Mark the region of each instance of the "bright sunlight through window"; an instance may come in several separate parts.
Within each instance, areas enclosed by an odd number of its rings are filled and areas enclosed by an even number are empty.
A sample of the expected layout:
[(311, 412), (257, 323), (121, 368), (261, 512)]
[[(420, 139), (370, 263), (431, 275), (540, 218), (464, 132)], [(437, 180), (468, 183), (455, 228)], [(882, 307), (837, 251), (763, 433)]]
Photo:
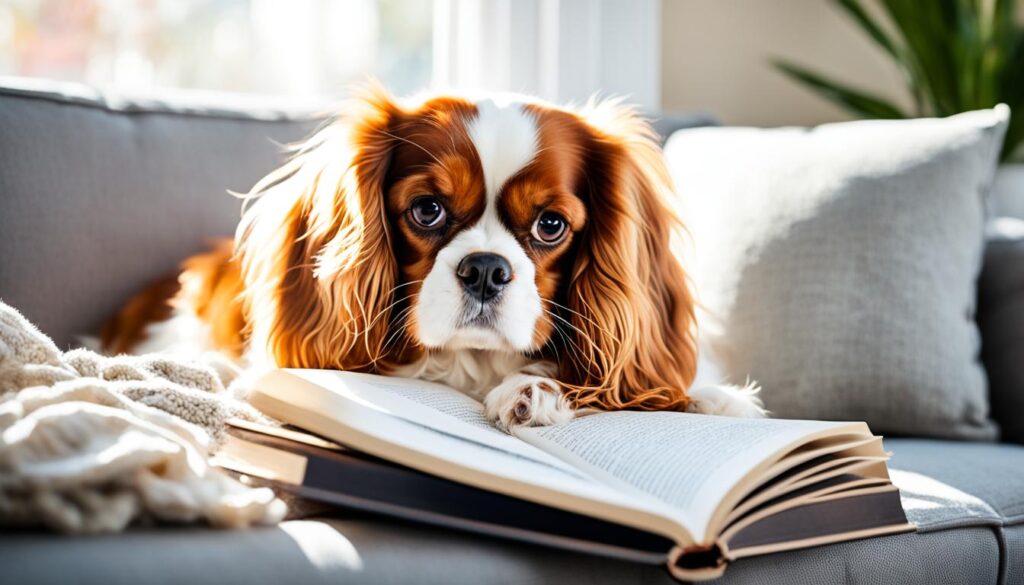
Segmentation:
[(372, 74), (399, 94), (425, 87), (431, 82), (433, 1), (426, 0), (7, 0), (0, 4), (0, 74), (80, 81), (103, 87), (132, 90), (169, 87), (310, 97), (338, 95), (346, 85)]

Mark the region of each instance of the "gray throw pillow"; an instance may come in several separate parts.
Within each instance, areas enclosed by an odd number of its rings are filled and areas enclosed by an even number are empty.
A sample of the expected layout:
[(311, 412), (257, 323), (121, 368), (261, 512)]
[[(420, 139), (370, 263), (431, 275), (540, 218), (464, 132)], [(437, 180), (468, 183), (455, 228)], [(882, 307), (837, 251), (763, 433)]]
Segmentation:
[(985, 375), (978, 361), (979, 341), (974, 312), (983, 245), (984, 200), (990, 187), (1009, 112), (1005, 106), (941, 119), (848, 122), (807, 129), (708, 128), (676, 132), (665, 150), (693, 240), (692, 270), (702, 311), (700, 338), (731, 381), (757, 380), (763, 387), (762, 398), (776, 417), (865, 421), (878, 433), (990, 440), (998, 433), (989, 415)]
[(1000, 425), (1004, 441), (1024, 443), (1024, 220), (1000, 217), (990, 224), (983, 268), (978, 285), (978, 322), (982, 338), (981, 357), (987, 373), (993, 416)]

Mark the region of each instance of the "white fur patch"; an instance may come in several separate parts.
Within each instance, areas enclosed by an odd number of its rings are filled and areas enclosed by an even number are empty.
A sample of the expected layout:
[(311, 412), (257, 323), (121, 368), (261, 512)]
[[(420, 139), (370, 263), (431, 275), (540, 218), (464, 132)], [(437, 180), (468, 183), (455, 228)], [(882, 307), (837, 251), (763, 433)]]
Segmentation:
[(151, 323), (145, 330), (145, 338), (133, 348), (132, 353), (138, 355), (157, 352), (172, 353), (185, 356), (196, 356), (213, 350), (212, 338), (208, 324), (203, 321), (191, 311), (180, 308), (174, 308), (170, 318), (164, 321)]
[[(497, 208), (501, 188), (513, 176), (533, 160), (537, 146), (537, 128), (535, 119), (517, 103), (499, 104), (490, 99), (477, 103), (478, 116), (471, 121), (468, 131), (482, 164), (487, 200), (483, 215), (475, 225), (463, 230), (439, 252), (424, 282), (415, 311), (419, 341), (429, 348), (452, 350), (481, 349), (510, 352), (532, 350), (535, 324), (542, 314), (541, 300), (535, 284), (535, 266), (522, 247), (500, 220)], [(490, 327), (482, 327), (464, 323), (466, 316), (481, 308), (465, 296), (455, 272), (463, 257), (476, 252), (488, 252), (503, 256), (512, 266), (512, 281), (506, 286), (493, 310)]]
[(396, 376), (421, 379), (445, 384), (479, 400), (511, 374), (528, 368), (535, 362), (516, 352), (461, 349), (432, 351), (425, 354), (419, 360), (399, 367), (391, 374)]
[(536, 120), (518, 103), (497, 103), (492, 98), (476, 102), (478, 114), (469, 124), (468, 133), (480, 159), (482, 165), (489, 206), (493, 203), (505, 182), (531, 162), (536, 154), (538, 139)]
[(693, 401), (687, 411), (696, 413), (741, 418), (762, 418), (768, 415), (762, 402), (757, 395), (760, 389), (752, 385), (742, 387), (731, 385), (713, 385), (709, 386), (691, 387), (688, 394)]
[(770, 415), (759, 396), (760, 388), (749, 380), (743, 387), (727, 384), (710, 348), (702, 341), (698, 355), (698, 367), (694, 382), (688, 390), (688, 395), (694, 400), (688, 408), (688, 412), (723, 416), (747, 418), (760, 418)]

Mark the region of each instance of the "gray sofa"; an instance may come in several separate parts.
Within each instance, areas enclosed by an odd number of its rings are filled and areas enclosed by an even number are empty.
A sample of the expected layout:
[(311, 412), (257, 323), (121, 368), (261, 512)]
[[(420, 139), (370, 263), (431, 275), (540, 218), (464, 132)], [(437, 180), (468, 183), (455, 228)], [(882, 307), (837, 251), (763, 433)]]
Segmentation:
[[(0, 94), (0, 298), (18, 308), (63, 346), (73, 346), (77, 334), (95, 332), (102, 320), (141, 285), (174, 269), (180, 258), (201, 248), (208, 237), (231, 234), (240, 206), (225, 190), (244, 191), (280, 160), (279, 144), (300, 138), (319, 123), (317, 116), (263, 105), (196, 105), (195, 96), (165, 101), (109, 99), (81, 87), (2, 80)], [(64, 537), (29, 531), (0, 532), (0, 576), (8, 583), (327, 583), (672, 583), (662, 569), (417, 525), (338, 510), (329, 517), (287, 522), (276, 527), (233, 532), (194, 527), (140, 527), (123, 534), (89, 537)], [(740, 561), (729, 568), (720, 583), (1024, 583), (1024, 446), (894, 438), (885, 440), (909, 517), (918, 524), (919, 532), (846, 543)], [(709, 123), (705, 118), (660, 119), (662, 135), (682, 126)]]

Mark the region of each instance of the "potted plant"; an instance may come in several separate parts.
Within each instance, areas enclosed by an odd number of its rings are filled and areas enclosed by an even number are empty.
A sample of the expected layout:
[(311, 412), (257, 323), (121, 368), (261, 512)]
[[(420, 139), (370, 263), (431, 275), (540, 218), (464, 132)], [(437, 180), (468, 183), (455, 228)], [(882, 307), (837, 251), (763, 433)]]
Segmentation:
[(1024, 139), (1024, 30), (1016, 22), (1016, 0), (934, 0), (927, 2), (911, 0), (879, 0), (877, 14), (867, 10), (859, 0), (833, 0), (892, 59), (902, 72), (909, 92), (913, 99), (913, 111), (906, 111), (885, 99), (835, 80), (790, 62), (777, 60), (774, 64), (779, 70), (857, 116), (868, 118), (901, 118), (927, 116), (946, 116), (966, 111), (988, 108), (1000, 103), (1009, 105), (1012, 113), (1001, 157), (1002, 165), (997, 175), (993, 201), (996, 213), (1024, 216), (1024, 164), (1012, 162), (1024, 160), (1021, 144)]

